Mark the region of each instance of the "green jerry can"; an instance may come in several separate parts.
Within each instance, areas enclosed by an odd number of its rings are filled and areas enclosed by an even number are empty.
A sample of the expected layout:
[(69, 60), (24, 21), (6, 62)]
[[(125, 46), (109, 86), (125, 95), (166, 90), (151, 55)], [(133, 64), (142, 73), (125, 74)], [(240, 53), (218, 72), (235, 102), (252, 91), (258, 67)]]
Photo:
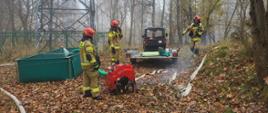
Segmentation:
[(18, 59), (17, 62), (17, 66), (18, 78), (19, 82), (25, 83), (32, 82), (38, 82), (53, 81), (71, 79), (75, 78), (81, 74), (82, 73), (82, 69), (80, 63), (80, 53), (78, 48), (72, 48), (64, 49), (66, 48), (61, 48), (46, 53), (42, 53), (32, 56)]

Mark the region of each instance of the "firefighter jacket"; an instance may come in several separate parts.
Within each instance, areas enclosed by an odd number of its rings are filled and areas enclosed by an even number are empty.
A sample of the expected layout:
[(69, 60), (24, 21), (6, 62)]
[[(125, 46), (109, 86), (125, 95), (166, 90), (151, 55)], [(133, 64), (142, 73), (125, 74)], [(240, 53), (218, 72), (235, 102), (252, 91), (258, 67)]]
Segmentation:
[(183, 33), (184, 34), (188, 32), (189, 32), (189, 36), (193, 38), (197, 37), (201, 37), (202, 33), (203, 35), (204, 28), (202, 24), (203, 23), (196, 24), (192, 23)]
[(108, 42), (110, 47), (112, 48), (119, 49), (120, 48), (120, 44), (119, 43), (121, 39), (123, 36), (121, 32), (121, 30), (118, 26), (118, 28), (111, 28), (109, 32), (108, 33)]
[(82, 40), (84, 39), (82, 39), (80, 43), (80, 51), (81, 65), (82, 67), (93, 66), (94, 64), (95, 62), (96, 64), (96, 52), (95, 48), (91, 39)]

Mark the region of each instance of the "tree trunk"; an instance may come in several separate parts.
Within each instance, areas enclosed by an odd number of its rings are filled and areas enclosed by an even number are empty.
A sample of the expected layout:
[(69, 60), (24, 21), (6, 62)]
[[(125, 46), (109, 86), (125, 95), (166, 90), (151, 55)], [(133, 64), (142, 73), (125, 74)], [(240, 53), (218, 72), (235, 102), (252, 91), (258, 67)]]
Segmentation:
[(109, 14), (111, 21), (114, 17), (113, 16), (113, 0), (110, 0), (110, 5), (111, 9), (110, 12), (110, 16)]
[(238, 3), (237, 1), (235, 7), (234, 11), (233, 11), (231, 16), (229, 20), (228, 19), (227, 17), (227, 21), (224, 33), (224, 39), (226, 39), (228, 35), (230, 30), (230, 26), (232, 22), (234, 15), (238, 7)]
[(141, 31), (139, 32), (143, 33), (144, 25), (144, 0), (142, 0), (141, 6), (142, 4), (141, 9)]
[(189, 0), (189, 5), (188, 3), (189, 7), (188, 5), (189, 11), (188, 20), (188, 24), (191, 24), (193, 17), (193, 13), (192, 4), (192, 0)]
[(161, 27), (164, 27), (164, 18), (165, 10), (166, 0), (163, 0), (163, 6), (161, 20)]
[[(29, 4), (30, 1), (29, 0), (25, 1), (23, 1), (19, 0), (18, 3), (18, 12), (17, 10), (18, 14), (18, 15), (22, 25), (24, 31), (27, 31), (28, 29), (28, 19), (30, 11), (30, 2)], [(25, 12), (24, 7), (26, 8), (26, 13), (23, 12)]]
[(122, 25), (126, 25), (127, 24), (123, 24), (128, 22), (125, 21), (127, 21), (126, 17), (127, 19), (127, 15), (128, 9), (127, 11), (128, 7), (129, 1), (124, 1), (123, 6), (123, 11), (121, 11), (120, 16), (121, 16), (121, 20), (120, 27), (124, 26)]
[(124, 2), (124, 6), (123, 7), (124, 11), (122, 12), (121, 16), (124, 16), (121, 18), (124, 18), (120, 21), (122, 21), (120, 25), (123, 29), (123, 33), (125, 34), (123, 34), (126, 39), (126, 42), (129, 38), (129, 36), (127, 40), (127, 35), (130, 35), (127, 33), (129, 33), (127, 29), (128, 29), (128, 25), (123, 23), (127, 23), (130, 21), (126, 18), (128, 18), (128, 12), (127, 14), (128, 10), (127, 10), (129, 6), (128, 4), (132, 1), (127, 0), (125, 1)]
[(152, 0), (153, 4), (152, 2), (152, 27), (155, 27), (155, 0)]
[(181, 23), (181, 12), (180, 7), (181, 9), (180, 0), (177, 0), (176, 6), (177, 12), (177, 17), (176, 15), (177, 19), (177, 33), (179, 40), (179, 46), (182, 46), (183, 44), (182, 36), (181, 29), (182, 28)]
[(174, 34), (174, 28), (173, 13), (173, 0), (170, 0), (170, 4), (168, 5), (170, 5), (169, 9), (170, 7), (169, 12), (169, 44), (172, 45), (170, 46), (175, 45)]
[[(206, 21), (205, 27), (204, 30), (205, 28), (204, 35), (207, 35), (208, 32), (211, 27), (210, 22), (211, 15), (212, 15), (214, 11), (217, 7), (220, 1), (221, 0), (216, 0), (214, 4), (213, 3), (211, 7), (208, 11)], [(202, 39), (202, 43), (206, 45), (207, 44), (207, 40), (208, 39), (204, 38)]]
[(252, 34), (254, 35), (253, 38), (253, 49), (256, 50), (252, 52), (254, 53), (255, 67), (257, 72), (257, 76), (259, 81), (264, 87), (262, 93), (263, 101), (264, 99), (265, 103), (268, 103), (268, 87), (267, 82), (265, 86), (265, 80), (263, 79), (268, 79), (268, 11), (265, 11), (263, 0), (250, 0), (251, 6), (250, 14), (252, 21)]
[(131, 0), (131, 10), (130, 14), (131, 12), (130, 17), (131, 21), (130, 19), (131, 23), (130, 21), (130, 30), (129, 37), (129, 41), (128, 45), (131, 46), (132, 44), (132, 40), (133, 30), (132, 32), (133, 28), (134, 16), (135, 2), (135, 0)]
[[(9, 15), (9, 21), (8, 22), (10, 27), (9, 30), (11, 31), (15, 31), (16, 30), (15, 27), (15, 14), (14, 16), (15, 13), (14, 8), (15, 10), (14, 5), (15, 5), (14, 0), (7, 0)], [(15, 37), (12, 37), (12, 45), (14, 48), (15, 44)]]
[[(30, 26), (28, 22), (30, 13), (30, 0), (23, 0), (25, 1), (19, 0), (17, 4), (18, 6), (18, 10), (17, 10), (20, 21), (24, 31), (28, 31), (30, 29), (29, 25)], [(31, 45), (28, 44), (26, 44), (31, 42), (31, 38), (27, 33), (24, 38), (24, 44), (25, 44), (29, 46)]]
[(239, 36), (243, 43), (247, 42), (247, 38), (245, 34), (245, 29), (246, 19), (246, 15), (248, 7), (248, 1), (246, 0), (238, 0), (240, 5), (240, 10), (239, 14), (240, 20), (240, 25), (239, 32), (240, 36)]
[(193, 14), (196, 15), (197, 15), (197, 0), (194, 0), (194, 10)]
[(118, 6), (119, 4), (119, 0), (111, 0), (112, 7), (111, 12), (112, 10), (112, 18), (114, 19), (118, 19), (119, 18), (118, 14), (119, 10)]
[(9, 12), (10, 16), (10, 20), (9, 20), (11, 24), (10, 23), (11, 27), (11, 31), (15, 31), (15, 19), (14, 12), (15, 14), (14, 7), (15, 4), (13, 0), (9, 1), (10, 4), (9, 5), (10, 14)]
[(134, 46), (135, 45), (137, 48), (137, 43), (136, 30), (136, 24), (137, 26), (136, 18), (133, 18), (133, 33), (132, 31), (133, 39), (135, 41), (132, 42)]
[[(90, 0), (90, 26), (95, 29), (96, 29), (96, 23), (95, 18), (96, 14), (95, 16), (96, 11), (95, 4), (96, 6), (95, 1), (96, 0)], [(98, 45), (97, 40), (99, 39), (95, 38), (94, 37), (94, 41), (93, 39), (95, 46), (96, 44), (96, 48), (98, 54)]]

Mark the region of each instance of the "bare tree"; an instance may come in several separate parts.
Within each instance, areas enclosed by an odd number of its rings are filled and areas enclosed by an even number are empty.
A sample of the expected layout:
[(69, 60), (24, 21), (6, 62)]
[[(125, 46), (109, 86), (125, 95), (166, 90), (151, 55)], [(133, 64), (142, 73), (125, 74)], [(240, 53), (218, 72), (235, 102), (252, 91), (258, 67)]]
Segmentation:
[(182, 33), (181, 28), (181, 12), (180, 8), (181, 10), (180, 0), (177, 0), (176, 6), (177, 12), (177, 17), (176, 15), (177, 19), (177, 33), (179, 40), (179, 44), (180, 46), (183, 44), (182, 35), (181, 31)]
[(210, 25), (210, 22), (211, 16), (215, 10), (215, 9), (219, 7), (220, 3), (219, 5), (220, 1), (221, 0), (216, 0), (214, 3), (213, 1), (211, 5), (213, 6), (209, 6), (209, 9), (206, 16), (207, 18), (206, 17), (205, 29), (209, 29)]
[[(228, 35), (230, 31), (231, 24), (233, 20), (233, 18), (237, 10), (238, 6), (238, 2), (236, 2), (235, 9), (234, 9), (230, 18), (231, 19), (227, 18), (226, 26), (225, 24), (226, 28), (225, 26), (224, 37), (225, 40)], [(228, 9), (227, 8), (227, 10), (228, 10)]]
[(204, 26), (204, 30), (205, 28), (204, 35), (202, 36), (206, 36), (206, 37), (203, 38), (205, 39), (202, 39), (202, 43), (205, 44), (207, 44), (207, 37), (208, 35), (209, 37), (208, 33), (211, 31), (214, 31), (210, 29), (214, 28), (213, 27), (212, 22), (211, 24), (212, 20), (212, 16), (214, 16), (213, 14), (215, 11), (216, 10), (220, 8), (221, 6), (220, 2), (222, 1), (220, 0), (214, 0), (216, 1), (211, 2), (213, 1), (208, 1), (202, 4), (205, 5), (201, 8), (203, 8), (202, 11), (203, 13), (204, 11), (204, 17), (205, 15), (204, 21), (205, 25)]
[(239, 3), (238, 3), (240, 7), (239, 14), (240, 24), (239, 31), (240, 37), (243, 41), (245, 38), (245, 27), (247, 10), (249, 5), (249, 1), (247, 0), (238, 0)]
[(166, 0), (163, 0), (162, 14), (161, 17), (161, 27), (164, 27), (164, 20), (165, 10)]
[(155, 27), (155, 0), (152, 0), (152, 27)]
[(8, 9), (9, 19), (8, 23), (10, 24), (8, 24), (10, 27), (10, 29), (8, 30), (15, 31), (15, 6), (14, 8), (15, 4), (14, 2), (16, 1), (12, 0), (6, 0), (6, 2)]
[(174, 1), (172, 0), (170, 0), (169, 7), (169, 44), (171, 45), (175, 45), (175, 38), (174, 40), (175, 36), (174, 38), (175, 34), (174, 36), (175, 31), (174, 33), (174, 28), (173, 13), (173, 5)]
[(250, 0), (251, 5), (251, 9), (250, 14), (252, 21), (252, 32), (254, 36), (253, 39), (254, 55), (255, 65), (258, 77), (261, 83), (264, 83), (264, 78), (267, 77), (268, 77), (268, 54), (268, 19), (267, 15), (268, 11), (266, 10), (265, 9), (263, 0)]
[(134, 16), (135, 4), (135, 0), (131, 0), (131, 4), (130, 17), (131, 21), (130, 19), (130, 28), (129, 41), (128, 43), (131, 47), (132, 43), (133, 29), (134, 20)]
[(193, 12), (192, 5), (193, 1), (191, 0), (189, 0), (188, 9), (189, 7), (189, 12), (187, 16), (188, 16), (188, 23), (190, 24), (192, 22), (193, 16)]
[(111, 0), (111, 4), (112, 8), (111, 9), (112, 12), (111, 15), (112, 13), (111, 18), (115, 19), (113, 18), (119, 18), (119, 13), (118, 15), (119, 11), (119, 0)]
[(30, 0), (18, 0), (18, 15), (20, 19), (23, 29), (23, 30), (27, 30), (25, 31), (29, 30), (29, 25), (28, 21), (30, 16), (30, 6), (31, 8), (30, 4)]
[[(8, 15), (9, 18), (8, 23), (9, 29), (7, 30), (14, 31), (16, 30), (15, 25), (15, 6), (14, 8), (15, 5), (14, 0), (6, 0), (7, 8), (8, 6), (8, 10), (9, 14), (8, 12), (9, 16)], [(16, 38), (12, 37), (12, 46), (15, 46), (15, 39)]]
[(121, 27), (124, 23), (125, 25), (126, 17), (127, 19), (127, 14), (128, 10), (127, 10), (129, 2), (129, 0), (127, 0), (123, 2), (123, 7), (120, 11), (119, 9), (121, 19), (121, 23), (120, 25)]
[(145, 13), (144, 8), (144, 0), (142, 0), (141, 3), (141, 34), (143, 32), (144, 26), (144, 11)]

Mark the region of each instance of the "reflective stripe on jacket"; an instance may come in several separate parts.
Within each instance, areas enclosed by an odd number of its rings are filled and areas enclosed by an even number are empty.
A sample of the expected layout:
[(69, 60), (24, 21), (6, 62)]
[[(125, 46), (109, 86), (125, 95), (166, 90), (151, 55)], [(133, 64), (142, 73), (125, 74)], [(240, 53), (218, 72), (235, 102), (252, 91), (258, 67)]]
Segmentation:
[(113, 47), (120, 48), (120, 46), (119, 42), (121, 39), (121, 33), (113, 31), (109, 31), (108, 34), (108, 39), (110, 47)]
[[(81, 65), (84, 66), (88, 66), (92, 65), (96, 62), (95, 55), (96, 57), (95, 49), (93, 43), (92, 44), (90, 40), (84, 40), (86, 41), (81, 41), (80, 44), (80, 51)], [(90, 61), (87, 59), (87, 55), (90, 55), (91, 56), (91, 60)]]
[(203, 23), (196, 24), (192, 23), (183, 33), (184, 34), (188, 32), (190, 32), (191, 36), (194, 37), (199, 37), (203, 34), (204, 28), (202, 24)]

